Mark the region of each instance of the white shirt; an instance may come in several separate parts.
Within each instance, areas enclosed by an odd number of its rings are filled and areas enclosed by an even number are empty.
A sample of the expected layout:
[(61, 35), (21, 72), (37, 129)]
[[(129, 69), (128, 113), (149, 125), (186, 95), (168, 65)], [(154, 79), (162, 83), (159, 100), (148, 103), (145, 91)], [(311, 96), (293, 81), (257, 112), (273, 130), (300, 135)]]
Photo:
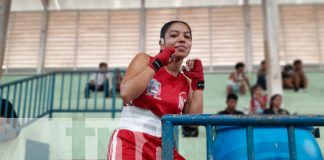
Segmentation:
[(104, 73), (96, 73), (92, 74), (92, 75), (90, 79), (91, 82), (93, 80), (95, 83), (95, 85), (103, 85), (105, 80), (107, 80), (107, 75)]

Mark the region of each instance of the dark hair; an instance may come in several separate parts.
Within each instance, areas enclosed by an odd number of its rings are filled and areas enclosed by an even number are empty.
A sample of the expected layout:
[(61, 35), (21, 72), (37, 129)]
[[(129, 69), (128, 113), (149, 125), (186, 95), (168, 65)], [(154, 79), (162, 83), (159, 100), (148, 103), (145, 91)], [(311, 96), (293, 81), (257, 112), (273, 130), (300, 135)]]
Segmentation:
[(302, 64), (302, 61), (300, 59), (296, 59), (293, 63), (294, 67), (296, 65)]
[(226, 101), (228, 101), (232, 99), (237, 101), (238, 100), (238, 96), (236, 94), (232, 93), (231, 93), (227, 95), (227, 97)]
[(282, 97), (282, 95), (278, 94), (276, 94), (272, 96), (270, 100), (270, 109), (273, 109), (273, 105), (275, 98), (280, 97)]
[[(168, 30), (172, 25), (176, 23), (180, 23), (185, 24), (188, 28), (191, 35), (192, 38), (192, 36), (191, 29), (189, 25), (187, 25), (189, 24), (183, 21), (179, 21), (177, 20), (175, 21), (170, 21), (164, 24), (162, 28), (161, 29), (160, 34), (160, 38), (163, 38), (164, 40), (165, 36), (165, 35)], [(158, 43), (161, 43), (161, 39), (160, 42)]]
[(255, 90), (260, 87), (262, 90), (262, 86), (258, 84), (255, 84), (252, 88), (252, 92), (254, 95)]
[(265, 59), (264, 61), (263, 59), (260, 64), (263, 65), (266, 63)]
[(285, 72), (289, 71), (293, 69), (292, 65), (288, 64), (286, 64), (283, 68), (283, 69)]
[(246, 67), (245, 66), (243, 62), (238, 62), (235, 66), (235, 68), (236, 70), (242, 67)]
[(99, 63), (99, 68), (103, 67), (107, 67), (108, 66), (107, 63), (103, 62)]

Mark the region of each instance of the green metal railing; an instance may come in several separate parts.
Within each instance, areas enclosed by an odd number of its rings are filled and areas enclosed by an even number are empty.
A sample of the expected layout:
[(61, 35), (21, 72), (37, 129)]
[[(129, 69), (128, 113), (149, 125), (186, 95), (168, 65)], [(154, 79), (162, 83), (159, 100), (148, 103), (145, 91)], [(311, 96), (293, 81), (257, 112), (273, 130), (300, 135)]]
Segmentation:
[[(84, 71), (62, 72), (54, 72), (46, 74), (38, 75), (18, 80), (0, 85), (0, 97), (6, 100), (4, 104), (0, 103), (0, 107), (4, 113), (4, 117), (12, 117), (10, 118), (2, 118), (6, 121), (9, 121), (12, 126), (15, 118), (14, 114), (18, 115), (19, 125), (17, 131), (41, 117), (48, 116), (52, 118), (54, 113), (65, 112), (75, 113), (78, 112), (93, 112), (110, 113), (112, 118), (115, 118), (117, 112), (121, 112), (122, 106), (122, 101), (117, 92), (115, 83), (116, 81), (115, 70), (111, 70), (106, 73), (110, 76), (111, 89), (109, 89), (109, 97), (105, 97), (104, 93), (97, 91), (99, 90), (90, 91), (90, 96), (86, 98), (85, 94), (91, 75), (94, 74), (99, 73), (99, 71)], [(9, 108), (13, 111), (8, 112)], [(8, 107), (12, 104), (12, 108)], [(7, 115), (9, 113), (12, 115)]]

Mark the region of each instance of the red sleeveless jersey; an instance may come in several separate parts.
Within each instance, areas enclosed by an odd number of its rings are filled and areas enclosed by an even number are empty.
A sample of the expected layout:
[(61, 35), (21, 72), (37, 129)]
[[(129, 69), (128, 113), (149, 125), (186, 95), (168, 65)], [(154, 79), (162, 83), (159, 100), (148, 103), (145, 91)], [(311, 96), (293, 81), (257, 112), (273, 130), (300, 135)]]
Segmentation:
[(160, 117), (165, 114), (180, 114), (182, 111), (186, 103), (189, 91), (189, 83), (186, 77), (181, 73), (176, 77), (170, 74), (166, 71), (164, 67), (157, 71), (154, 76), (149, 83), (145, 91), (137, 98), (132, 101), (133, 105), (138, 107), (147, 109), (151, 111), (156, 115)]

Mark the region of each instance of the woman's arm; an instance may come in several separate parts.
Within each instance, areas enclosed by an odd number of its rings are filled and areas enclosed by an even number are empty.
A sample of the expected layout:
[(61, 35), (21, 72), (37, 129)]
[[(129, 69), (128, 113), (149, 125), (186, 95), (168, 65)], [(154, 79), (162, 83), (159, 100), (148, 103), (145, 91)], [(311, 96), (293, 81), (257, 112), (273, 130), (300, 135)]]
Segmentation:
[(125, 76), (121, 83), (120, 89), (122, 99), (127, 102), (129, 102), (141, 95), (142, 93), (146, 88), (150, 80), (151, 80), (155, 73), (155, 71), (151, 68), (148, 65), (150, 57), (149, 55), (142, 53), (135, 56), (129, 65), (125, 74)]
[(157, 71), (162, 67), (171, 63), (170, 59), (172, 55), (176, 51), (174, 50), (176, 49), (167, 47), (168, 48), (165, 48), (158, 54), (154, 57), (150, 57), (149, 55), (145, 54), (140, 54), (136, 55), (128, 67), (127, 71), (126, 72), (125, 77), (121, 84), (121, 97), (122, 97), (124, 101), (129, 102), (133, 100), (142, 94), (142, 93), (146, 88), (150, 80), (151, 80), (155, 73)]
[(237, 82), (237, 80), (234, 75), (234, 71), (233, 73), (230, 73), (229, 78), (231, 80), (234, 82)]
[(250, 87), (250, 84), (249, 79), (243, 72), (242, 76), (244, 81), (246, 82), (249, 87)]
[(200, 90), (192, 91), (192, 89), (189, 93), (189, 94), (185, 108), (183, 113), (186, 114), (202, 114), (203, 112), (203, 90)]
[(235, 77), (235, 72), (232, 72), (229, 77), (229, 79), (236, 83), (238, 83), (242, 81), (238, 79), (236, 75)]
[(190, 89), (186, 105), (183, 113), (186, 114), (202, 114), (203, 112), (203, 98), (204, 82), (204, 78), (202, 62), (200, 60), (196, 59), (197, 60), (189, 60), (186, 62), (187, 66), (192, 69), (188, 71), (185, 69), (183, 69), (184, 74), (189, 78), (188, 81), (190, 85)]

